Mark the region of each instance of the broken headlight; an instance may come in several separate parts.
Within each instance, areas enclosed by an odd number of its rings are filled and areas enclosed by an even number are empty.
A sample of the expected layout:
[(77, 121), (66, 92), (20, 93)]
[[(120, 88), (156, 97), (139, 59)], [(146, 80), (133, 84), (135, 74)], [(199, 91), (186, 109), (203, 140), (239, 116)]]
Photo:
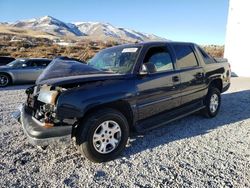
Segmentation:
[(38, 100), (46, 104), (50, 104), (55, 105), (57, 96), (58, 96), (58, 91), (54, 90), (52, 91), (46, 90), (44, 91), (40, 91), (39, 95), (38, 96)]

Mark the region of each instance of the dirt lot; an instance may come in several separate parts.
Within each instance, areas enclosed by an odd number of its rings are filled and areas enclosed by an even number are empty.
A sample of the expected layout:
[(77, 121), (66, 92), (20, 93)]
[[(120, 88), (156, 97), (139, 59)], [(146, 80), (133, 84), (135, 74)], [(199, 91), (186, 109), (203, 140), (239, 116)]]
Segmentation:
[(49, 146), (45, 151), (29, 144), (19, 124), (11, 117), (11, 113), (25, 100), (24, 88), (28, 86), (18, 86), (0, 89), (0, 183), (1, 187), (113, 187), (250, 187), (250, 78), (232, 78), (232, 86), (229, 91), (223, 94), (221, 110), (218, 116), (213, 119), (207, 119), (197, 115), (193, 115), (142, 135), (138, 135), (131, 139), (130, 145), (119, 159), (107, 163), (99, 164), (92, 163), (87, 160), (78, 153), (73, 144), (56, 146)]

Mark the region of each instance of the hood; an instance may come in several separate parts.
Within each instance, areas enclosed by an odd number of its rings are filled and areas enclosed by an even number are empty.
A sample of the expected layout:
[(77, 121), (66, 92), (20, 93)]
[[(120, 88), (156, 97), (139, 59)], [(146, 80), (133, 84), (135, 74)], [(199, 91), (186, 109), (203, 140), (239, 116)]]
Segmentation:
[(86, 64), (76, 61), (72, 60), (54, 59), (37, 79), (36, 84), (39, 85), (45, 84), (54, 86), (61, 85), (71, 84), (73, 83), (75, 84), (87, 81), (94, 81), (106, 79), (110, 79), (113, 77), (118, 77), (122, 76), (119, 74), (115, 74), (108, 72), (102, 71), (98, 69), (92, 67)]

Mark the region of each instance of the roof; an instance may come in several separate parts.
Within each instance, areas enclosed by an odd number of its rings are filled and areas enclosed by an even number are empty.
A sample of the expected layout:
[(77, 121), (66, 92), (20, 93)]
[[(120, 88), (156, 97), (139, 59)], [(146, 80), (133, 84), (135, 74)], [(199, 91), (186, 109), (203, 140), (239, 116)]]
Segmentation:
[(17, 58), (20, 60), (50, 60), (51, 61), (53, 59), (43, 58)]
[(172, 41), (150, 41), (146, 42), (142, 42), (137, 44), (146, 45), (154, 45), (169, 44), (195, 44), (190, 42), (186, 42)]
[[(135, 43), (131, 43), (119, 45), (117, 46), (122, 47), (131, 47), (142, 46), (146, 47), (145, 46), (163, 45), (168, 44), (189, 44), (194, 45), (195, 43), (188, 42), (184, 42), (168, 41), (149, 41), (145, 42)], [(113, 48), (118, 47), (116, 46), (112, 47), (110, 48)]]

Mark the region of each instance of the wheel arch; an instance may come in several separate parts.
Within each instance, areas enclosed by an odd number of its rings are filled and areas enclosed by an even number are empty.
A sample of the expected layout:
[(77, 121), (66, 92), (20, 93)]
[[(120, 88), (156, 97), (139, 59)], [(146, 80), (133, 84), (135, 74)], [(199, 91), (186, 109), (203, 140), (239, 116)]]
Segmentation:
[(214, 87), (218, 89), (220, 89), (218, 90), (222, 93), (223, 86), (222, 79), (220, 78), (216, 78), (214, 79), (210, 82), (209, 87)]
[(91, 114), (103, 108), (110, 108), (118, 111), (124, 115), (128, 122), (130, 130), (134, 129), (133, 128), (134, 120), (134, 114), (130, 104), (127, 101), (123, 100), (118, 100), (116, 101), (110, 102), (98, 105), (92, 107), (87, 109), (84, 114), (83, 118), (80, 120), (84, 121), (84, 119), (88, 117)]
[(89, 109), (85, 112), (85, 116), (101, 108), (111, 108), (116, 110), (122, 113), (126, 118), (130, 126), (131, 125), (133, 124), (133, 119), (134, 117), (132, 109), (130, 105), (127, 101), (123, 100), (118, 100), (116, 101), (110, 102), (95, 106), (95, 107)]

